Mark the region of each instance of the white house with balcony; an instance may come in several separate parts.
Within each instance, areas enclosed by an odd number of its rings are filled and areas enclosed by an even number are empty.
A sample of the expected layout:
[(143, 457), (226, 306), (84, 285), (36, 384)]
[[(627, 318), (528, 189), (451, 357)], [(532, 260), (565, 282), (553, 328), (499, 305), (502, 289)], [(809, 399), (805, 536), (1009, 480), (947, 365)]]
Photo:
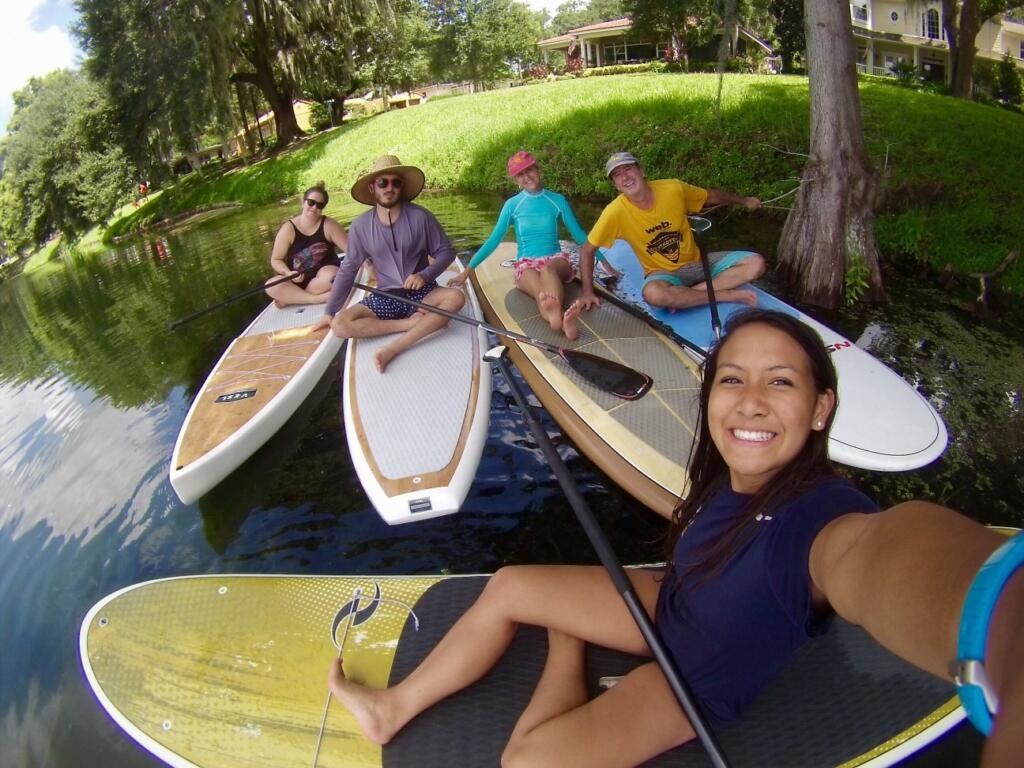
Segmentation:
[[(582, 68), (644, 62), (663, 58), (670, 45), (667, 34), (660, 40), (640, 40), (632, 35), (632, 22), (630, 18), (625, 17), (588, 25), (570, 30), (565, 34), (541, 40), (537, 44), (547, 63), (551, 52), (560, 52), (568, 58), (579, 57)], [(738, 27), (737, 55), (742, 55), (753, 49), (758, 49), (767, 57), (773, 56), (774, 52), (770, 45), (745, 28)], [(691, 52), (691, 56), (715, 60), (717, 56), (717, 40)]]
[[(850, 9), (854, 35), (858, 49), (858, 70), (870, 74), (892, 77), (896, 62), (911, 64), (924, 79), (949, 83), (952, 70), (949, 47), (941, 21), (941, 3), (937, 0), (902, 2), (895, 0), (851, 0)], [(984, 22), (975, 40), (978, 58), (1001, 60), (1008, 53), (1019, 69), (1024, 70), (1024, 23), (1007, 16), (998, 16)]]

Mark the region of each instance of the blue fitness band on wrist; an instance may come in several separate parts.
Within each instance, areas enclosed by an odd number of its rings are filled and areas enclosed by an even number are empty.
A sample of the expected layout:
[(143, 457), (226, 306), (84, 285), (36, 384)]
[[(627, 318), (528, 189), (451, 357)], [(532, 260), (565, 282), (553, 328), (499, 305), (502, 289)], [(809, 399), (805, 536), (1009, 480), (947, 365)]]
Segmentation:
[(998, 700), (988, 680), (984, 667), (985, 647), (990, 623), (995, 606), (1004, 586), (1017, 569), (1024, 565), (1024, 531), (1015, 535), (993, 552), (976, 575), (968, 591), (961, 616), (958, 638), (957, 658), (951, 668), (963, 707), (972, 724), (986, 736), (991, 732), (994, 714), (998, 713)]

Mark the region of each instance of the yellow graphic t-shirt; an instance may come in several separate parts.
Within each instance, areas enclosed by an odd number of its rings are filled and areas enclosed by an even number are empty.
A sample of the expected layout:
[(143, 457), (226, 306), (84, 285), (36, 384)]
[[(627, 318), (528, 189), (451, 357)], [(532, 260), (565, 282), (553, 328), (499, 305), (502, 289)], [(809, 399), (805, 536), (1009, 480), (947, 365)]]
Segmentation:
[(699, 255), (686, 215), (701, 210), (707, 198), (707, 190), (673, 179), (665, 179), (648, 182), (654, 193), (655, 204), (651, 210), (641, 210), (621, 194), (607, 205), (588, 235), (588, 241), (594, 246), (608, 248), (618, 239), (624, 239), (629, 243), (647, 274), (653, 271), (672, 271), (687, 263), (697, 260)]

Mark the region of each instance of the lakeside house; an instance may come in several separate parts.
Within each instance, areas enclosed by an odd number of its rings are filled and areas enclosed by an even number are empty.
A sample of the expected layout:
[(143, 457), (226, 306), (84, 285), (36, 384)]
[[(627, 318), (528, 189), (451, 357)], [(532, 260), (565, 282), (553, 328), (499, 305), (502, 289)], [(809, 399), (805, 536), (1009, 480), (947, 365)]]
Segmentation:
[[(858, 51), (858, 70), (866, 74), (892, 76), (895, 63), (911, 64), (923, 79), (938, 82), (949, 82), (952, 70), (949, 47), (941, 21), (941, 2), (937, 0), (910, 2), (895, 0), (851, 0), (850, 5), (851, 18)], [(976, 37), (977, 58), (999, 61), (1008, 53), (1019, 69), (1024, 70), (1024, 23), (1004, 14), (985, 21)]]
[[(849, 4), (854, 35), (858, 51), (857, 70), (867, 74), (893, 77), (896, 62), (911, 64), (923, 79), (949, 83), (952, 71), (949, 48), (941, 22), (941, 0), (851, 0)], [(536, 43), (548, 62), (549, 53), (560, 52), (568, 58), (578, 56), (583, 68), (598, 67), (663, 59), (669, 47), (668, 39), (641, 41), (631, 36), (632, 24), (630, 18), (619, 18), (573, 29), (564, 34), (542, 40)], [(1024, 70), (1024, 22), (1005, 14), (985, 21), (975, 39), (979, 59), (1000, 60), (1007, 54)], [(770, 46), (749, 30), (740, 27), (738, 31), (738, 56), (757, 50), (771, 63), (774, 53)], [(717, 56), (717, 41), (690, 53), (691, 58), (715, 60)]]
[[(640, 63), (663, 58), (670, 47), (669, 37), (659, 40), (637, 40), (631, 35), (632, 23), (630, 18), (624, 17), (572, 29), (565, 34), (541, 40), (537, 44), (548, 64), (550, 53), (560, 52), (568, 59), (579, 56), (582, 68), (600, 67), (618, 64)], [(772, 57), (774, 52), (770, 45), (745, 28), (739, 27), (738, 32), (737, 55), (741, 56), (753, 49), (759, 50), (765, 57)], [(691, 59), (717, 60), (718, 41), (713, 42), (689, 53)]]

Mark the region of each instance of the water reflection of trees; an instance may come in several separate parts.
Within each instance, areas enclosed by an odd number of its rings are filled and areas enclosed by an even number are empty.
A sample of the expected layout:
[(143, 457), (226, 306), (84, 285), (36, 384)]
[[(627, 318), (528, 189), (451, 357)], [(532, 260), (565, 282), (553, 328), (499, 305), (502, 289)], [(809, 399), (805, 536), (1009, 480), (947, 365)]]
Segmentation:
[(270, 245), (265, 232), (250, 213), (186, 233), (133, 243), (86, 259), (71, 257), (65, 268), (38, 279), (26, 278), (0, 292), (0, 326), (6, 351), (0, 363), (0, 378), (16, 381), (32, 380), (55, 371), (123, 407), (163, 401), (173, 386), (194, 387), (220, 351), (264, 302), (258, 295), (170, 333), (168, 326), (172, 320), (259, 282), (267, 271), (265, 260)]

